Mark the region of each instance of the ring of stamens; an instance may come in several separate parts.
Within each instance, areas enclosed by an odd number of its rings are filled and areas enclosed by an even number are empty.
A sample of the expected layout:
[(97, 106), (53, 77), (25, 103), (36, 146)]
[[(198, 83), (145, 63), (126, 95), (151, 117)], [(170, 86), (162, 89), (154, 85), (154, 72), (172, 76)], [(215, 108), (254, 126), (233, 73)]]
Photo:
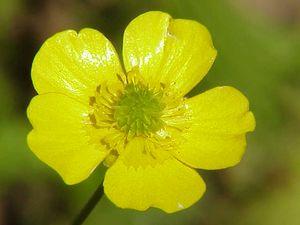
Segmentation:
[(90, 116), (91, 123), (96, 129), (103, 128), (110, 131), (107, 135), (101, 136), (100, 142), (105, 145), (111, 150), (115, 150), (119, 153), (123, 150), (130, 139), (136, 137), (144, 137), (147, 143), (147, 149), (143, 152), (147, 152), (152, 156), (156, 154), (157, 149), (162, 149), (167, 150), (178, 144), (172, 137), (173, 134), (179, 135), (183, 130), (189, 126), (190, 114), (184, 98), (180, 97), (174, 93), (174, 89), (171, 84), (168, 86), (161, 84), (157, 87), (152, 87), (139, 80), (135, 74), (130, 73), (122, 76), (118, 75), (121, 84), (121, 88), (114, 88), (113, 85), (101, 84), (97, 88), (94, 96), (90, 98), (90, 104), (92, 107), (92, 112)]

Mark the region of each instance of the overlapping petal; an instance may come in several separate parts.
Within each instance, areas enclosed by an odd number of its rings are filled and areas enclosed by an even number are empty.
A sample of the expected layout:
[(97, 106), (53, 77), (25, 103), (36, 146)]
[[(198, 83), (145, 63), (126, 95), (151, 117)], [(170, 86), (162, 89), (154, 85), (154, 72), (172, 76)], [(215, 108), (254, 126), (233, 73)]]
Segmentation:
[(32, 100), (27, 111), (28, 116), (34, 128), (28, 136), (28, 143), (30, 148), (42, 161), (46, 163), (59, 173), (67, 184), (75, 184), (87, 178), (108, 153), (99, 145), (90, 141), (88, 115), (89, 111), (89, 107), (61, 94), (50, 93), (36, 96)]
[(94, 94), (96, 87), (104, 81), (117, 80), (117, 73), (122, 73), (122, 69), (116, 51), (108, 39), (104, 35), (97, 31), (92, 29), (86, 28), (77, 33), (72, 30), (63, 31), (54, 35), (45, 42), (35, 57), (32, 67), (32, 78), (34, 86), (38, 93), (41, 94), (51, 92), (63, 93), (69, 96), (77, 98), (85, 102), (88, 102), (88, 98)]
[(145, 210), (151, 207), (159, 208), (169, 213), (184, 209), (190, 206), (198, 200), (203, 194), (205, 190), (205, 184), (197, 172), (178, 161), (172, 157), (167, 157), (161, 158), (155, 161), (152, 155), (146, 152), (143, 153), (144, 143), (140, 140), (136, 139), (128, 143), (126, 150), (115, 163), (106, 173), (104, 184), (105, 192), (109, 199), (121, 208), (130, 208), (140, 210)]
[(184, 95), (192, 89), (207, 73), (214, 61), (216, 54), (209, 32), (205, 27), (196, 21), (179, 19), (172, 19), (168, 14), (160, 12), (148, 12), (137, 17), (129, 24), (124, 33), (123, 50), (123, 56), (126, 71), (137, 70), (145, 81), (153, 85), (158, 85), (162, 83), (165, 85), (172, 85), (180, 95)]
[(217, 87), (192, 98), (186, 101), (192, 112), (192, 119), (190, 129), (183, 133), (181, 143), (182, 143), (174, 152), (177, 158), (191, 166), (196, 168), (209, 169), (220, 169), (235, 165), (240, 161), (245, 150), (246, 144), (245, 133), (249, 131), (253, 131), (255, 126), (255, 120), (253, 114), (249, 110), (248, 100), (237, 90), (231, 87)]

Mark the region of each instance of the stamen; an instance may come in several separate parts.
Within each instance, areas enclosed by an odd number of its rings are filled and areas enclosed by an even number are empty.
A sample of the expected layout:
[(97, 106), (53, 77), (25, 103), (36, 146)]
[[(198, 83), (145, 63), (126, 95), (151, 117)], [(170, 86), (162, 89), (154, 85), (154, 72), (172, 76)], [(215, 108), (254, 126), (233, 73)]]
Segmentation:
[[(172, 135), (176, 133), (176, 135), (184, 130), (188, 125), (189, 119), (189, 113), (185, 103), (184, 98), (180, 98), (178, 94), (174, 92), (172, 85), (161, 82), (154, 86), (142, 81), (141, 77), (137, 75), (137, 71), (132, 71), (126, 74), (117, 74), (118, 81), (121, 81), (122, 86), (117, 85), (116, 88), (107, 83), (103, 83), (97, 86), (95, 92), (95, 96), (90, 97), (89, 103), (92, 108), (92, 113), (88, 116), (92, 126), (97, 129), (106, 129), (107, 134), (102, 135), (99, 141), (111, 151), (109, 159), (113, 159), (125, 149), (128, 142), (137, 137), (145, 138), (145, 144), (144, 149), (141, 149), (142, 153), (148, 155), (153, 159), (161, 158), (157, 152), (161, 150), (168, 151), (172, 149), (176, 144)], [(117, 154), (112, 152), (117, 150)]]

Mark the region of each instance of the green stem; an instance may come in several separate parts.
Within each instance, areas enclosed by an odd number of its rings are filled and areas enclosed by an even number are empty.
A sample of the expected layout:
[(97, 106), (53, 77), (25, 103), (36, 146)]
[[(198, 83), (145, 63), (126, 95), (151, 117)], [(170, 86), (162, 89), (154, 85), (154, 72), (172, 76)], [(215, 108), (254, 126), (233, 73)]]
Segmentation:
[(75, 218), (72, 224), (73, 225), (79, 225), (83, 224), (83, 223), (87, 218), (91, 212), (95, 207), (99, 201), (102, 197), (104, 193), (103, 186), (103, 182), (101, 182), (101, 183), (89, 200), (85, 205), (81, 211)]

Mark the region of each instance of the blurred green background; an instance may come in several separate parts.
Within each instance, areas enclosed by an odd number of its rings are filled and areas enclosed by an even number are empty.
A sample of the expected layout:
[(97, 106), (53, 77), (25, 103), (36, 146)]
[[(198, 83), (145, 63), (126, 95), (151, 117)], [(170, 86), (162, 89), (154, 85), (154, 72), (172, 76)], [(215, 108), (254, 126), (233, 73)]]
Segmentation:
[(255, 132), (248, 135), (248, 149), (241, 163), (236, 167), (220, 171), (200, 171), (207, 183), (207, 191), (203, 199), (189, 209), (173, 214), (166, 214), (156, 208), (142, 212), (118, 209), (104, 197), (88, 219), (86, 225), (119, 225), (123, 224), (134, 225), (185, 225), (300, 225), (300, 43), (300, 2), (296, 0), (162, 0), (155, 1), (139, 0), (87, 0), (83, 1), (59, 0), (0, 0), (0, 225), (27, 225), (67, 224), (81, 208), (103, 178), (104, 168), (99, 167), (88, 180), (73, 186), (66, 186), (57, 174), (34, 156), (29, 150), (26, 144), (26, 136), (31, 128), (25, 114), (26, 108), (30, 100), (35, 94), (30, 77), (30, 68), (34, 55), (45, 39), (58, 31), (71, 28), (77, 30), (86, 27), (96, 28), (106, 34), (120, 52), (123, 31), (131, 19), (145, 11), (158, 10), (169, 12), (173, 17), (194, 19), (206, 25), (213, 36), (214, 44), (218, 51), (217, 60), (208, 75), (189, 95), (193, 95), (215, 86), (230, 85), (240, 89), (250, 100), (250, 106), (257, 119), (257, 127)]

